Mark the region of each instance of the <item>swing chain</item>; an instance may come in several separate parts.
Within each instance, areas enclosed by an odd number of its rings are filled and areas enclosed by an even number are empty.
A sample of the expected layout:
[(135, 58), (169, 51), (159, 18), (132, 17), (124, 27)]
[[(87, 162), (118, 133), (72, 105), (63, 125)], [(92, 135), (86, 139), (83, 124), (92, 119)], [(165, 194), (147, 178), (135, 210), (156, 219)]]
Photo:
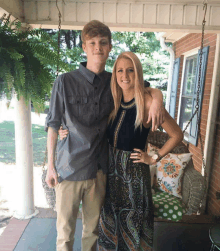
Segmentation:
[[(202, 56), (204, 44), (204, 36), (205, 22), (206, 24), (205, 18), (207, 7), (207, 3), (204, 3), (203, 9), (204, 8), (205, 8), (205, 12), (204, 17), (202, 24), (202, 30), (201, 45), (200, 52), (199, 69), (198, 81), (197, 92), (197, 97), (196, 101), (195, 110), (192, 116), (188, 122), (184, 130), (183, 131), (184, 134), (185, 132), (189, 126), (196, 114), (198, 113), (199, 109), (199, 98), (201, 87), (200, 83), (201, 81), (201, 74), (202, 60)], [(197, 122), (198, 126), (199, 124), (200, 120), (198, 117)]]
[(60, 49), (60, 41), (61, 25), (61, 20), (62, 16), (60, 10), (58, 6), (58, 0), (56, 0), (56, 5), (59, 15), (58, 13), (59, 18), (58, 29), (59, 30), (58, 33), (58, 45), (57, 60), (57, 71), (56, 75), (58, 78), (59, 70), (59, 65)]
[[(196, 101), (195, 110), (191, 118), (188, 122), (184, 130), (183, 131), (184, 134), (186, 130), (197, 113), (198, 113), (197, 122), (198, 130), (198, 134), (200, 142), (202, 158), (202, 161), (204, 173), (204, 179), (206, 180), (207, 175), (206, 171), (206, 167), (204, 154), (203, 145), (203, 140), (201, 134), (200, 122), (199, 109), (200, 98), (201, 84), (201, 77), (202, 61), (202, 57), (204, 45), (204, 33), (206, 20), (205, 19), (207, 8), (207, 3), (204, 2), (203, 4), (204, 16), (202, 24), (202, 30), (201, 45), (200, 50), (199, 69), (198, 79), (197, 92), (197, 96)], [(200, 208), (198, 212), (199, 213), (201, 212), (202, 204), (204, 198), (203, 198), (200, 203)], [(206, 195), (205, 191), (204, 193), (204, 197)], [(204, 185), (206, 186), (206, 184)], [(206, 187), (205, 188), (206, 191)]]
[[(201, 88), (201, 84), (200, 86), (201, 81), (201, 77), (202, 59), (202, 53), (204, 45), (204, 32), (206, 20), (205, 19), (207, 8), (207, 3), (204, 3), (203, 6), (204, 12), (204, 16), (202, 24), (202, 36), (201, 41), (200, 58), (199, 70), (198, 83), (197, 98), (197, 102), (196, 106), (197, 112), (199, 109), (199, 96)], [(197, 120), (198, 130), (198, 134), (200, 139), (201, 151), (202, 155), (202, 159), (204, 171), (204, 176), (206, 180), (206, 167), (204, 155), (203, 146), (203, 142), (201, 134), (200, 121), (200, 117), (198, 116)]]

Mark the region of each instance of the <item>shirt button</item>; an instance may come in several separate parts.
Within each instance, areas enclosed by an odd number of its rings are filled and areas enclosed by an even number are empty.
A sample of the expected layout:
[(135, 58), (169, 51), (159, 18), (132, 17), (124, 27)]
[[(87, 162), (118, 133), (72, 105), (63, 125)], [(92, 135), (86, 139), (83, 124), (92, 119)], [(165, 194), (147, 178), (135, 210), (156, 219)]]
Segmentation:
[(95, 90), (97, 90), (97, 87), (95, 87)]
[(95, 106), (96, 105), (99, 103), (95, 102)]
[(95, 119), (98, 120), (97, 116)]

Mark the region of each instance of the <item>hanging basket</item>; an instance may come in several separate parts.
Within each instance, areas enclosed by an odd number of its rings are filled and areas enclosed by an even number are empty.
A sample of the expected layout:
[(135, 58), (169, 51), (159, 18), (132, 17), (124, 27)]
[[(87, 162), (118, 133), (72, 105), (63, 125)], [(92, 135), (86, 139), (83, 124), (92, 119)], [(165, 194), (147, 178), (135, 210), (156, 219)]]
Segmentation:
[(44, 166), (43, 165), (42, 176), (42, 184), (44, 189), (45, 197), (46, 195), (46, 200), (50, 208), (53, 208), (51, 209), (55, 210), (56, 201), (56, 197), (55, 190), (54, 188), (50, 188), (47, 184), (45, 180), (46, 178), (47, 172), (47, 168), (46, 170)]

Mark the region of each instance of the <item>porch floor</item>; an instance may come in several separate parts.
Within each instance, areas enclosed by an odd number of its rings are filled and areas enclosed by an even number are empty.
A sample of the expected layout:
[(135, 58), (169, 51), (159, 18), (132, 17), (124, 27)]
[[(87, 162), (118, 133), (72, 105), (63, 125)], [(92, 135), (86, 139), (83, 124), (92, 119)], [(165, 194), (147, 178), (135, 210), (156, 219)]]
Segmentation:
[[(56, 213), (48, 209), (41, 209), (37, 217), (35, 217), (29, 220), (18, 220), (14, 218), (11, 219), (8, 225), (0, 237), (0, 251), (55, 251), (56, 249)], [(205, 219), (194, 221), (194, 223), (188, 222), (189, 223), (181, 222), (177, 223), (171, 222), (155, 221), (154, 228), (155, 228), (154, 239), (154, 251), (193, 251), (197, 250), (204, 251), (209, 251), (211, 247), (211, 243), (209, 239), (209, 228), (216, 223), (212, 220)], [(74, 247), (74, 251), (80, 251), (81, 249), (82, 222), (80, 218), (77, 221)]]

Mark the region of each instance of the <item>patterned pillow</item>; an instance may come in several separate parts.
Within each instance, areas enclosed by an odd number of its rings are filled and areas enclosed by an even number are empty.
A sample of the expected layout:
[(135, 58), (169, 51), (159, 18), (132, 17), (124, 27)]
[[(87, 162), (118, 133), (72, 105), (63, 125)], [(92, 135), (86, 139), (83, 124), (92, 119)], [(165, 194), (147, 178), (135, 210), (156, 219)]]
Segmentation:
[[(176, 154), (169, 153), (160, 160), (157, 164), (156, 176), (157, 182), (156, 182), (159, 189), (175, 196), (179, 198), (182, 198), (182, 193), (181, 189), (182, 185), (182, 179), (185, 167), (186, 167), (192, 156), (192, 154), (190, 153)], [(157, 147), (150, 144), (148, 144), (148, 154), (152, 156), (153, 153), (158, 149)]]

